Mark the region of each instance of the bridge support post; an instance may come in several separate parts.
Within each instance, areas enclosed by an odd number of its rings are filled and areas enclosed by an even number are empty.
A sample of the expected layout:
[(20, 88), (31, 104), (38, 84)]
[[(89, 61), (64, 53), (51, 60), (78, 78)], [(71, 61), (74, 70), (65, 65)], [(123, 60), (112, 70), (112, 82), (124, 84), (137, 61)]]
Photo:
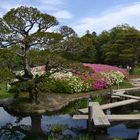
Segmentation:
[(88, 129), (90, 133), (93, 129), (93, 107), (92, 102), (89, 102), (88, 109)]

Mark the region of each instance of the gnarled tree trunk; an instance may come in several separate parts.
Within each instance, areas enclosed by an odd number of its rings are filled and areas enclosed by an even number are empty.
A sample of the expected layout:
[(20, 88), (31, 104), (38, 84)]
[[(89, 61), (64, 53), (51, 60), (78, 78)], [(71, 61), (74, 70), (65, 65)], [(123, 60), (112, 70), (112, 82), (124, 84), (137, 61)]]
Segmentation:
[(27, 78), (32, 78), (33, 76), (32, 72), (31, 74), (31, 69), (28, 62), (27, 54), (29, 50), (30, 46), (26, 44), (24, 48), (23, 49), (23, 63), (24, 73), (24, 77)]
[(28, 60), (26, 54), (25, 54), (23, 58), (23, 63), (24, 73), (24, 77), (28, 78), (32, 78), (33, 76), (32, 72), (31, 74), (31, 69), (29, 65)]

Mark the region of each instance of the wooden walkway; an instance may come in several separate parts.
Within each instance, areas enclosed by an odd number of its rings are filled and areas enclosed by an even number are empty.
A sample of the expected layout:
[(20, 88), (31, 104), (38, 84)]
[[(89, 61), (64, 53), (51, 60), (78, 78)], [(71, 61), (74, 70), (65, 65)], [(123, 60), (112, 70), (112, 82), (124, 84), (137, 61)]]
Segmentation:
[(113, 121), (117, 122), (115, 121), (140, 121), (140, 114), (136, 115), (106, 115), (109, 121), (113, 122)]
[[(110, 122), (115, 121), (137, 121), (139, 120), (140, 122), (140, 114), (136, 115), (105, 115), (103, 111), (103, 110), (116, 107), (122, 106), (138, 102), (140, 101), (140, 97), (126, 94), (124, 93), (127, 91), (123, 90), (119, 90), (116, 92), (112, 93), (112, 95), (128, 98), (131, 98), (126, 100), (125, 100), (112, 103), (102, 105), (98, 105), (100, 104), (96, 102), (90, 102), (88, 108), (84, 108), (79, 110), (81, 113), (86, 114), (88, 113), (88, 115), (75, 115), (74, 114), (73, 119), (75, 119), (90, 120), (90, 122), (93, 122), (91, 121), (92, 119), (94, 123), (94, 124), (96, 127), (103, 126), (109, 126), (110, 124)], [(136, 90), (139, 88), (135, 88)], [(131, 89), (132, 91), (132, 88)]]
[[(106, 115), (106, 117), (109, 122), (113, 122), (113, 121), (117, 122), (115, 121), (140, 121), (140, 114), (136, 115)], [(73, 119), (84, 120), (88, 120), (88, 115), (75, 115), (74, 114)]]
[[(129, 100), (125, 100), (117, 102), (107, 104), (101, 105), (101, 108), (104, 110), (112, 108), (121, 106), (130, 104), (134, 103), (139, 102), (139, 100), (133, 99), (127, 99)], [(79, 109), (79, 113), (80, 112), (84, 114), (87, 114), (88, 112), (88, 108), (82, 108), (84, 109)]]
[(139, 131), (138, 140), (140, 140), (140, 133)]
[(93, 112), (92, 116), (93, 114), (92, 118), (95, 126), (110, 126), (110, 123), (107, 117), (104, 113), (100, 105), (98, 104), (100, 103), (94, 102), (92, 104)]
[[(121, 106), (131, 104), (137, 102), (139, 102), (140, 101), (140, 97), (126, 94), (123, 94), (128, 91), (133, 91), (131, 90), (135, 91), (140, 90), (140, 87), (135, 87), (137, 88), (128, 88), (124, 89), (114, 90), (113, 91), (112, 95), (115, 96), (129, 98), (128, 100), (121, 101), (113, 103), (102, 105), (101, 104), (101, 108), (104, 110), (107, 109)], [(79, 109), (79, 113), (80, 112), (84, 114), (88, 113), (88, 108), (82, 108), (84, 109)]]
[(140, 100), (140, 97), (131, 95), (125, 94), (112, 93), (114, 94), (112, 95), (123, 97), (133, 99)]
[(113, 92), (126, 91), (136, 91), (140, 90), (140, 87), (134, 87), (136, 88), (131, 88), (119, 89), (113, 90)]

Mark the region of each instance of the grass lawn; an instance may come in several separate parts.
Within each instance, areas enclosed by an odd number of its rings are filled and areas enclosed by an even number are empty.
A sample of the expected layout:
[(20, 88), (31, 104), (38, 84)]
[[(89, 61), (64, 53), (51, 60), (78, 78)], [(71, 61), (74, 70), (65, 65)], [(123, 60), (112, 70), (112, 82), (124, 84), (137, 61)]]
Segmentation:
[(13, 94), (8, 92), (6, 89), (6, 83), (0, 83), (0, 99), (8, 98), (13, 96)]
[(138, 75), (140, 75), (140, 68), (135, 68), (133, 74)]
[(129, 88), (133, 88), (134, 86), (128, 82), (124, 82), (120, 83), (119, 87), (120, 89)]

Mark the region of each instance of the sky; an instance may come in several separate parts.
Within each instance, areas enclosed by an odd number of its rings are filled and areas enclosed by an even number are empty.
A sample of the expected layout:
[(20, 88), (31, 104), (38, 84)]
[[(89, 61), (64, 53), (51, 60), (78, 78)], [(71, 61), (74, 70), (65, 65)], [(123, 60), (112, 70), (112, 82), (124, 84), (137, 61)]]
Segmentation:
[(38, 8), (41, 12), (49, 14), (55, 16), (61, 25), (66, 25), (72, 27), (76, 32), (79, 36), (83, 36), (88, 29), (91, 32), (95, 31), (98, 34), (105, 30), (109, 30), (117, 25), (125, 24), (126, 23), (140, 30), (140, 0), (0, 0), (0, 17), (1, 17), (12, 8), (15, 8), (21, 6), (21, 5), (26, 6), (30, 6)]

